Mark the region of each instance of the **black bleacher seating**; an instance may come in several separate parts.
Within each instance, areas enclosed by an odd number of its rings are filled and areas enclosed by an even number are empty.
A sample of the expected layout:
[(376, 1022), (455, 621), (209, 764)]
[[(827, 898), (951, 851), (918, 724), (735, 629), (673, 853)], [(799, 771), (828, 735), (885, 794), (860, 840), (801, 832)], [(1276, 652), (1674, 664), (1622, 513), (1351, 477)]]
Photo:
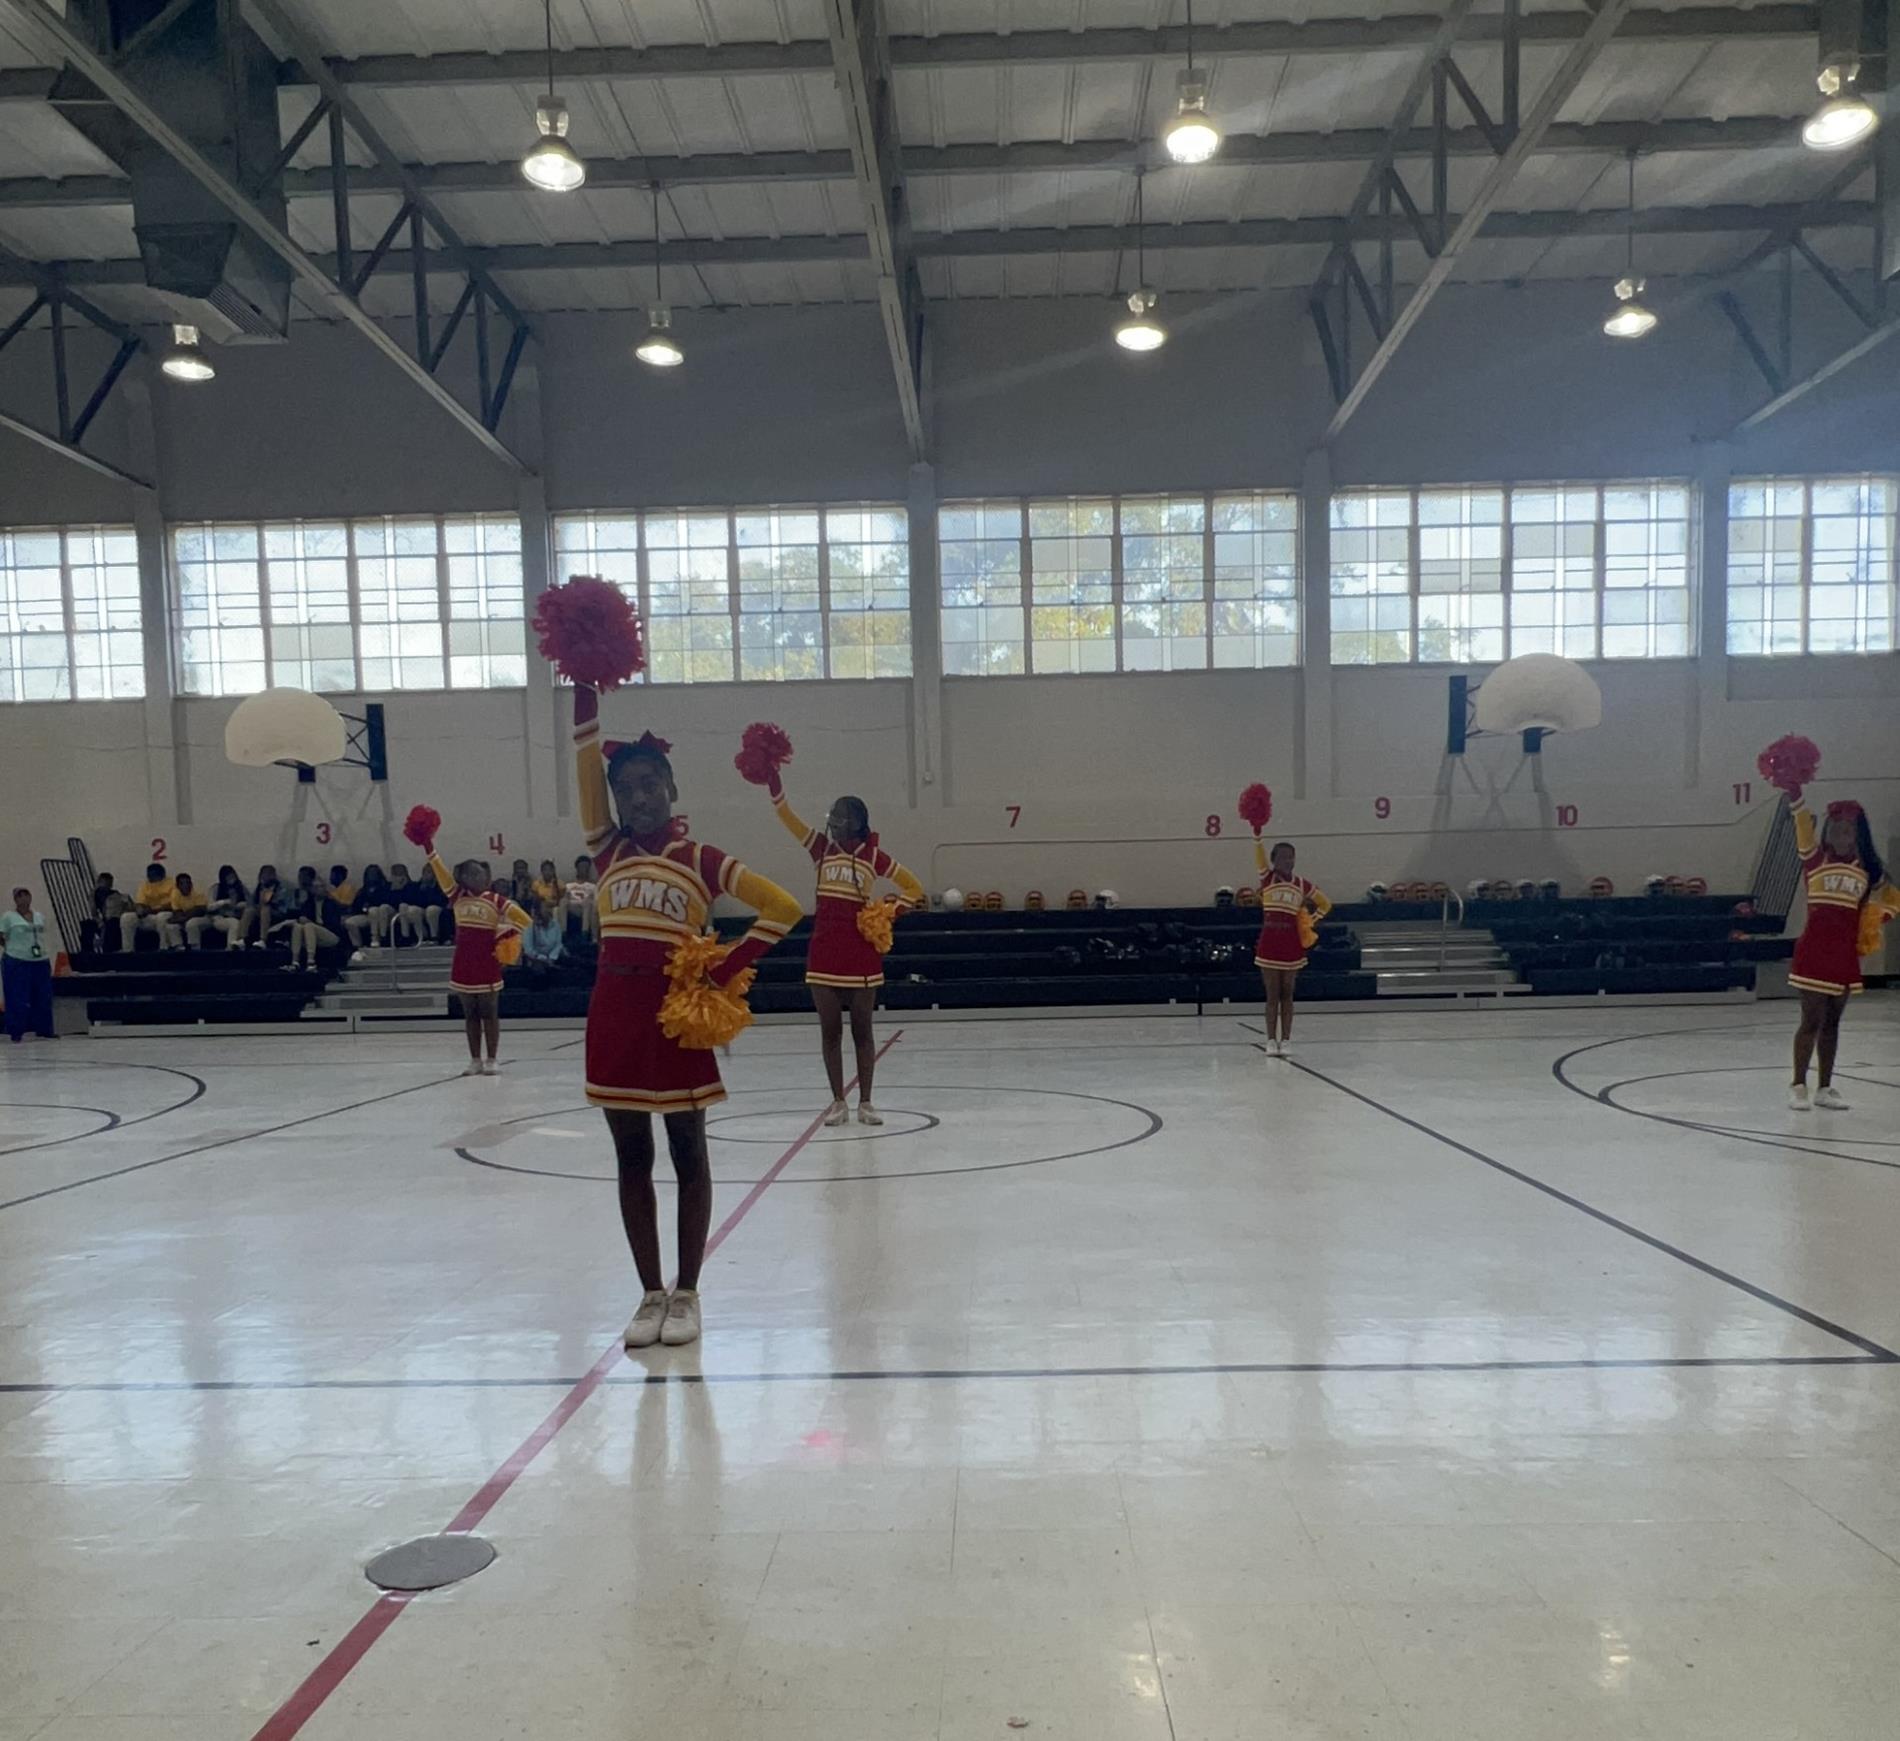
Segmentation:
[(1781, 937), (1785, 922), (1780, 915), (1738, 914), (1734, 897), (1661, 897), (1595, 900), (1474, 904), (1473, 923), (1485, 924), (1532, 992), (1550, 995), (1687, 992), (1754, 989), (1757, 963), (1790, 957), (1794, 939)]
[(55, 998), (84, 999), (90, 1022), (180, 1025), (203, 1023), (297, 1021), (306, 1005), (322, 993), (347, 953), (343, 948), (320, 952), (318, 973), (283, 973), (289, 954), (281, 949), (160, 951), (156, 948), (81, 954), (73, 958), (73, 973), (55, 978)]

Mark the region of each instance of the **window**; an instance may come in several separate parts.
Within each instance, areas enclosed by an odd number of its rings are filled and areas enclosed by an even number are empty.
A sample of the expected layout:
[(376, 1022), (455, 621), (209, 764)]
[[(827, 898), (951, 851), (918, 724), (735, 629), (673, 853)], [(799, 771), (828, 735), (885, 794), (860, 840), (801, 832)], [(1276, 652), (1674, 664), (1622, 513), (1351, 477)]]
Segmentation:
[(1297, 662), (1297, 499), (1291, 494), (1248, 492), (1227, 494), (998, 500), (945, 505), (939, 516), (943, 669), (950, 675), (1039, 674), (1289, 666)]
[(527, 681), (520, 524), (513, 515), (399, 517), (178, 526), (173, 531), (183, 692), (196, 695), (245, 695), (271, 685), (334, 692), (519, 687)]
[(1690, 652), (1689, 490), (1679, 483), (1634, 483), (1341, 492), (1333, 498), (1331, 543), (1332, 659), (1337, 664), (1422, 663), (1491, 663), (1528, 652), (1550, 652), (1577, 659), (1683, 657)]
[(144, 696), (142, 621), (136, 543), (130, 527), (79, 526), (0, 531), (0, 702), (133, 699)]
[(911, 671), (907, 515), (902, 507), (853, 505), (563, 514), (554, 520), (558, 574), (595, 573), (621, 587), (641, 610), (649, 648), (648, 682), (776, 681), (908, 676)]
[(1752, 480), (1730, 486), (1727, 651), (1739, 655), (1890, 652), (1895, 648), (1894, 522), (1897, 490), (1893, 479), (1866, 477), (1806, 480)]

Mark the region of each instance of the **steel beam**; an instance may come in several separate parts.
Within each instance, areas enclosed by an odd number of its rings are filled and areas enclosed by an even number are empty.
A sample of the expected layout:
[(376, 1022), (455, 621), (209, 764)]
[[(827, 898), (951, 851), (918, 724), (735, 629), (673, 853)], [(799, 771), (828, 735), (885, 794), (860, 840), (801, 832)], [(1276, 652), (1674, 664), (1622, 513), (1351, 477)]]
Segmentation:
[(1330, 421), (1324, 436), (1329, 443), (1338, 437), (1423, 316), (1438, 291), (1448, 282), (1464, 249), (1483, 234), (1487, 220), (1535, 148), (1536, 143), (1619, 28), (1629, 10), (1629, 0), (1601, 0), (1584, 30), (1523, 117), (1519, 131), (1493, 166), (1410, 297), (1394, 317), (1389, 328)]
[[(1539, 143), (1538, 154), (1625, 155), (1709, 151), (1747, 151), (1786, 145), (1796, 121), (1786, 116), (1757, 116), (1726, 119), (1554, 124)], [(678, 158), (589, 158), (588, 187), (597, 189), (797, 181), (846, 181), (856, 174), (849, 150), (709, 154)], [(907, 178), (1070, 171), (1130, 171), (1153, 161), (1152, 143), (1120, 140), (904, 147)], [(1309, 166), (1368, 161), (1381, 154), (1389, 138), (1383, 130), (1358, 130), (1226, 136), (1219, 161), (1229, 166)], [(410, 182), (429, 195), (518, 191), (522, 183), (517, 164), (474, 161), (405, 165), (406, 178), (380, 166), (349, 166), (346, 179), (351, 190), (372, 193), (402, 192)], [(0, 209), (128, 205), (130, 182), (113, 174), (0, 179)], [(328, 166), (286, 172), (281, 189), (291, 199), (329, 199), (334, 185)], [(1457, 158), (1495, 156), (1492, 140), (1481, 127), (1451, 129), (1446, 140), (1447, 154)], [(1392, 154), (1400, 161), (1428, 157), (1433, 150), (1430, 129), (1407, 129)]]
[[(126, 79), (37, 0), (0, 0), (0, 16), (48, 57), (71, 65), (225, 208), (256, 239), (286, 263), (313, 298), (358, 331), (494, 457), (521, 471), (528, 469), (479, 417), (469, 411), (359, 305), (358, 301), (189, 141)], [(444, 240), (454, 242), (453, 233), (443, 230)], [(283, 40), (298, 40), (293, 30)]]
[[(1373, 213), (1350, 224), (1336, 216), (1149, 226), (1145, 243), (1151, 253), (1173, 249), (1323, 247), (1353, 242), (1416, 245), (1418, 239), (1404, 215)], [(1871, 202), (1838, 200), (1807, 205), (1647, 208), (1637, 213), (1638, 235), (1759, 234), (1793, 224), (1810, 229), (1872, 229), (1875, 209)], [(1113, 253), (1135, 247), (1134, 226), (1100, 225), (1047, 229), (926, 233), (913, 239), (918, 260)], [(666, 264), (707, 266), (852, 261), (870, 257), (864, 235), (846, 234), (668, 240), (661, 255)], [(649, 239), (606, 243), (521, 244), (474, 250), (474, 258), (490, 273), (635, 268), (651, 274), (655, 247)], [(1492, 212), (1479, 228), (1483, 240), (1544, 240), (1596, 237), (1621, 239), (1629, 225), (1622, 209)], [(81, 287), (133, 287), (145, 283), (140, 261), (128, 258), (60, 263), (62, 281)], [(359, 272), (371, 265), (379, 273), (411, 273), (410, 255), (392, 246), (409, 218), (401, 211), (384, 236), (389, 246), (359, 259)], [(0, 256), (0, 286), (34, 287), (35, 279)], [(463, 270), (454, 257), (432, 254), (428, 271), (446, 276)], [(313, 256), (314, 263), (327, 271), (334, 256)]]
[(1848, 369), (1900, 333), (1900, 317), (1880, 325), (1803, 377), (1787, 386), (1773, 398), (1744, 418), (1733, 433), (1738, 434), (1755, 429), (1807, 395), (1830, 379)]
[(880, 0), (825, 0), (824, 12), (854, 170), (863, 205), (869, 254), (877, 276), (878, 301), (913, 462), (927, 460), (929, 448), (923, 389), (924, 301), (913, 248), (892, 80)]
[(55, 434), (5, 412), (0, 412), (0, 430), (5, 430), (116, 483), (148, 491), (154, 487), (150, 482), (63, 441)]

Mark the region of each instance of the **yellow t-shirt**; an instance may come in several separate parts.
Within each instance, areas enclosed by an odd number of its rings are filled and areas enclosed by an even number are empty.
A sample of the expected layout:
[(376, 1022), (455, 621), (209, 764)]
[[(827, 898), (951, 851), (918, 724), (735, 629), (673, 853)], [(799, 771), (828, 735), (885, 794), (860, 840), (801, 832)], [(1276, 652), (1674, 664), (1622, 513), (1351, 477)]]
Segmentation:
[(147, 881), (140, 885), (135, 896), (135, 906), (158, 911), (169, 911), (175, 908), (175, 884), (172, 878), (168, 877), (157, 881)]
[(560, 881), (549, 881), (537, 878), (532, 883), (532, 892), (535, 897), (548, 902), (551, 906), (558, 905), (563, 898), (564, 886)]
[(208, 908), (208, 897), (196, 888), (188, 894), (178, 890), (174, 882), (170, 904), (171, 910), (180, 915), (187, 916), (205, 912)]

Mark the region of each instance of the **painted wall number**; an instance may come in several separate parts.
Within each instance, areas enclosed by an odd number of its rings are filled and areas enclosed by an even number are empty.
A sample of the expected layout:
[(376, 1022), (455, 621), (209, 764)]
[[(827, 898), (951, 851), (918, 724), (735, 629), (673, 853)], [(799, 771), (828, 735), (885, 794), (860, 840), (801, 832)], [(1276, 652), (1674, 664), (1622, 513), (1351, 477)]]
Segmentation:
[(1222, 818), (1220, 814), (1214, 812), (1206, 817), (1204, 825), (1204, 835), (1210, 838), (1219, 837), (1222, 832)]
[(1559, 826), (1567, 828), (1578, 826), (1579, 810), (1575, 804), (1563, 804), (1556, 807), (1556, 818)]
[(167, 840), (163, 837), (154, 837), (150, 844), (150, 858), (152, 862), (163, 863), (167, 856)]
[(1391, 802), (1388, 796), (1378, 796), (1374, 802), (1375, 818), (1382, 820), (1389, 819), (1391, 812)]
[(316, 844), (325, 847), (330, 845), (333, 837), (332, 824), (327, 820), (316, 823), (315, 834)]
[(1735, 805), (1739, 806), (1748, 804), (1751, 800), (1752, 794), (1752, 783), (1748, 781), (1735, 782), (1732, 788)]
[(505, 841), (502, 832), (495, 832), (490, 835), (487, 843), (489, 852), (499, 855), (505, 852)]
[(1005, 806), (1009, 813), (1010, 819), (1009, 826), (1013, 829), (1018, 825), (1022, 809), (1020, 804), (1011, 804)]

